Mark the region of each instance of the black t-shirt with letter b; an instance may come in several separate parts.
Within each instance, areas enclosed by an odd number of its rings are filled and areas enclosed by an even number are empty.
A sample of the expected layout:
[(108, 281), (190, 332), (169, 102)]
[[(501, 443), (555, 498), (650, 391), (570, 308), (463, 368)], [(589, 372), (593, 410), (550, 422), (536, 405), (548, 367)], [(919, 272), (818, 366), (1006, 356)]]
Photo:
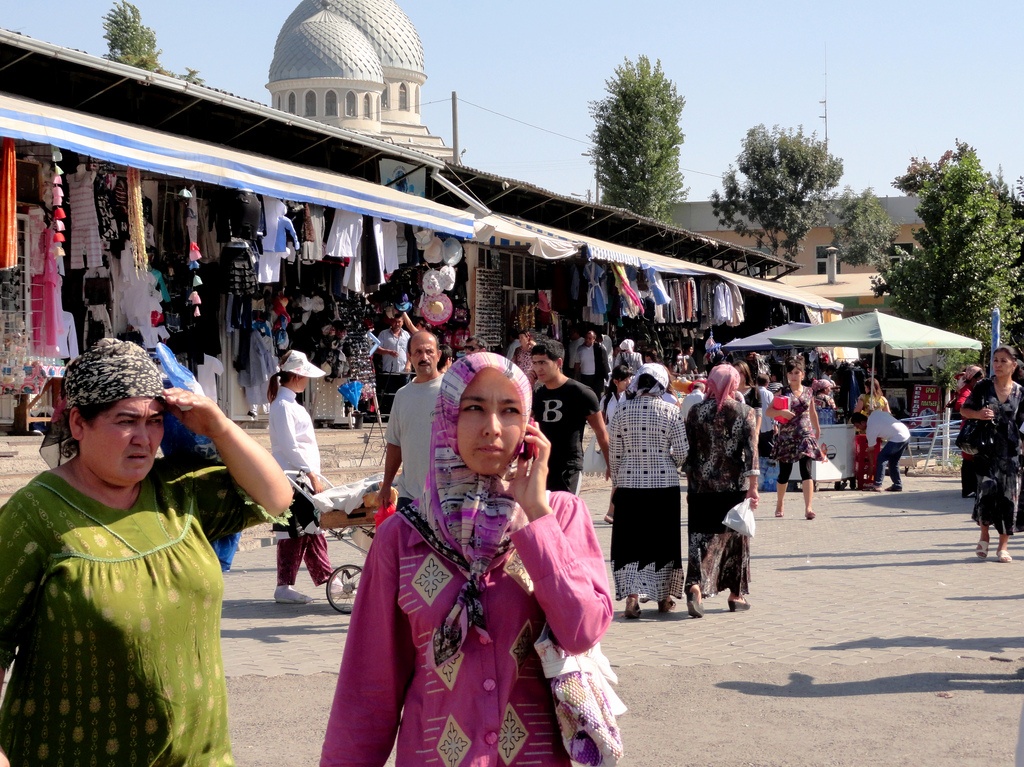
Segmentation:
[(541, 430), (552, 444), (549, 471), (553, 474), (560, 474), (567, 470), (582, 470), (584, 448), (582, 443), (584, 430), (588, 417), (600, 411), (597, 397), (591, 389), (571, 379), (555, 390), (542, 385), (533, 394), (533, 416)]

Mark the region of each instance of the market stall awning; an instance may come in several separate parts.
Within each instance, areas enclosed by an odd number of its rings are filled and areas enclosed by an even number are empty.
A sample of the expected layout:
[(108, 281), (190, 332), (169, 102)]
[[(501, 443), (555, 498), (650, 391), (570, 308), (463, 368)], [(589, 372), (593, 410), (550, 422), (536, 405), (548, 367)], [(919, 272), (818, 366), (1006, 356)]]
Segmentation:
[(524, 221), (516, 221), (497, 214), (491, 214), (477, 220), (474, 240), (496, 247), (525, 247), (530, 254), (536, 257), (552, 260), (564, 259), (575, 255), (582, 248), (582, 243), (558, 236), (553, 236), (534, 225)]
[[(510, 243), (517, 241), (524, 245), (537, 244), (537, 249), (542, 249), (541, 240), (557, 245), (566, 255), (545, 255), (546, 259), (572, 256), (585, 245), (594, 259), (636, 267), (652, 267), (661, 274), (697, 277), (711, 277), (733, 283), (744, 290), (761, 294), (814, 309), (842, 312), (842, 304), (806, 291), (774, 281), (758, 279), (686, 261), (609, 243), (598, 239), (552, 227), (538, 225), (500, 214), (493, 214), (481, 220), (494, 228), (479, 231), (487, 238), (477, 240), (495, 245), (498, 238), (504, 238)], [(540, 255), (531, 249), (531, 254)]]
[(863, 349), (872, 349), (881, 345), (891, 350), (933, 349), (982, 349), (982, 343), (971, 338), (875, 311), (783, 334), (771, 335), (771, 342), (777, 346), (832, 347), (841, 346)]
[(419, 226), (462, 237), (472, 236), (474, 229), (474, 214), (367, 181), (183, 137), (0, 93), (0, 136), (53, 145), (117, 164), (229, 188), (246, 189), (287, 200), (319, 204)]
[(779, 348), (770, 341), (772, 336), (812, 327), (811, 323), (794, 322), (771, 329), (746, 337), (735, 339), (723, 345), (722, 350), (727, 352), (738, 351), (762, 351)]

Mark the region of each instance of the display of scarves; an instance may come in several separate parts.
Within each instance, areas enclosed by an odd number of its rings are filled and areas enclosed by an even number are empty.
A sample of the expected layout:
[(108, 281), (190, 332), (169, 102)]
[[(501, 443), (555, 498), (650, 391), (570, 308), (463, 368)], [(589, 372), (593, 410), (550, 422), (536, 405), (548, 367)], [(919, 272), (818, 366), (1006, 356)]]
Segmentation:
[(129, 234), (134, 252), (134, 262), (136, 269), (148, 270), (148, 255), (147, 253), (140, 170), (129, 167), (127, 171)]
[(4, 138), (2, 144), (2, 162), (0, 162), (0, 208), (0, 269), (7, 269), (15, 267), (17, 263), (16, 171), (16, 161), (14, 139)]
[(605, 271), (596, 261), (590, 261), (584, 268), (584, 273), (588, 283), (587, 306), (593, 314), (602, 315), (606, 314), (608, 307), (608, 301), (606, 292), (603, 282)]
[(611, 267), (621, 299), (622, 309), (622, 313), (634, 318), (640, 315), (643, 310), (643, 302), (639, 295), (630, 284), (623, 264), (612, 264)]

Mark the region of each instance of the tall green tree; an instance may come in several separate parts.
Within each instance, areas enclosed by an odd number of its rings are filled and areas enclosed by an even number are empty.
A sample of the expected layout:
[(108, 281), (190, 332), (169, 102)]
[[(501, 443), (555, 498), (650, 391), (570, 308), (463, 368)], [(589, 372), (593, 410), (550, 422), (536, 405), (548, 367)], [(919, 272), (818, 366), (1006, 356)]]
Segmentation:
[(104, 38), (108, 44), (107, 59), (150, 71), (166, 73), (158, 60), (162, 51), (157, 48), (156, 34), (153, 29), (144, 25), (138, 8), (126, 0), (119, 0), (103, 18)]
[(895, 179), (894, 186), (904, 192), (918, 195), (921, 201), (917, 210), (924, 226), (914, 234), (921, 247), (881, 272), (883, 280), (875, 291), (890, 293), (894, 310), (905, 317), (976, 338), (984, 342), (989, 339), (991, 308), (1000, 306), (1004, 327), (1019, 327), (1022, 271), (1020, 261), (1024, 222), (1014, 216), (1014, 201), (1005, 184), (985, 171), (973, 147), (958, 141), (955, 150), (947, 151), (937, 163), (913, 158), (906, 174)]
[(627, 59), (616, 69), (612, 78), (606, 81), (607, 97), (590, 103), (590, 111), (596, 126), (591, 136), (594, 147), (592, 153), (597, 178), (602, 190), (602, 203), (630, 210), (640, 215), (671, 223), (671, 211), (674, 204), (685, 199), (687, 193), (679, 167), (680, 147), (685, 140), (679, 123), (686, 100), (678, 94), (675, 84), (664, 75), (660, 60), (652, 66), (647, 56), (640, 56), (635, 63)]
[(843, 161), (831, 155), (823, 141), (818, 140), (815, 134), (805, 135), (802, 129), (782, 129), (776, 125), (770, 131), (762, 124), (748, 130), (735, 166), (731, 165), (723, 178), (723, 191), (711, 193), (713, 211), (720, 222), (740, 234), (754, 237), (758, 247), (793, 260), (800, 249), (800, 244), (812, 227), (824, 225), (829, 202), (843, 174)]
[(191, 83), (200, 85), (205, 84), (197, 69), (187, 68), (184, 74), (178, 75), (164, 68), (158, 60), (162, 52), (157, 46), (156, 31), (142, 23), (141, 13), (137, 7), (126, 0), (119, 0), (103, 18), (104, 37), (108, 45), (107, 59), (157, 73), (179, 78)]
[(888, 267), (893, 246), (900, 230), (880, 203), (871, 187), (857, 194), (848, 185), (835, 201), (833, 209), (838, 221), (834, 229), (834, 245), (838, 250), (837, 258), (841, 261), (853, 265), (869, 265), (879, 270)]

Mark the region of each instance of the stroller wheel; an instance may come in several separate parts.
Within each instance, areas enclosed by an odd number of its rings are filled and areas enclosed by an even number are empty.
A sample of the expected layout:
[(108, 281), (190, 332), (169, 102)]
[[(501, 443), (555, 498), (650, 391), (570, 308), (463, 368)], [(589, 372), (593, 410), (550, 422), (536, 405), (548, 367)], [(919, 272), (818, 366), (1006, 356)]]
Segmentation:
[(336, 567), (326, 585), (326, 592), (327, 598), (332, 607), (343, 614), (351, 613), (362, 569), (360, 566), (347, 564)]

